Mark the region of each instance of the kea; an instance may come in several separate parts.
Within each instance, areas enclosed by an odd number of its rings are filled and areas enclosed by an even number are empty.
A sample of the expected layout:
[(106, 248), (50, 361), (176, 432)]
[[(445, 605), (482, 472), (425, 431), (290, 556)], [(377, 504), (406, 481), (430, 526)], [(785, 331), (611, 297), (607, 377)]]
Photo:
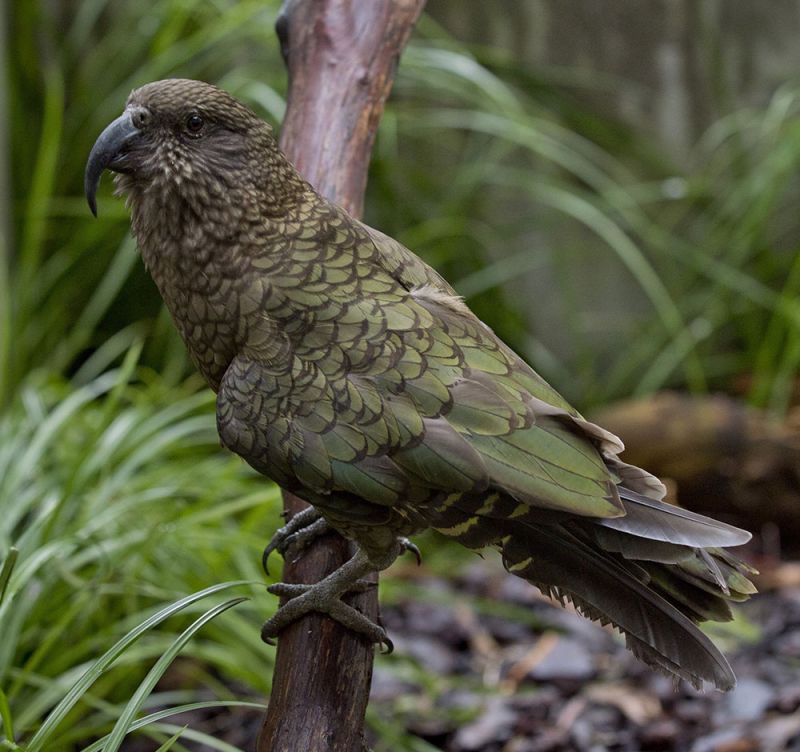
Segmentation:
[(364, 575), (387, 568), (403, 550), (417, 551), (408, 538), (430, 527), (470, 548), (496, 547), (507, 570), (537, 586), (542, 592), (623, 633), (629, 648), (647, 664), (700, 686), (705, 680), (724, 690), (736, 684), (730, 665), (696, 623), (731, 619), (729, 604), (753, 593), (748, 566), (725, 549), (747, 542), (750, 533), (663, 502), (665, 488), (656, 477), (619, 459), (623, 446), (619, 438), (584, 418), (470, 311), (460, 295), (434, 270), (397, 241), (355, 219), (315, 191), (280, 151), (272, 128), (231, 95), (205, 82), (170, 78), (133, 90), (123, 113), (100, 134), (87, 161), (84, 186), (90, 209), (96, 214), (96, 192), (103, 170), (113, 170), (118, 193), (126, 195), (134, 234), (143, 259), (199, 371), (217, 395), (216, 412), (220, 441), (261, 473), (312, 505), (280, 529), (264, 553), (308, 540), (329, 527), (356, 543), (355, 556), (316, 585), (276, 585), (272, 591), (289, 599), (261, 630), (265, 639), (273, 638), (288, 624), (310, 611), (325, 613), (377, 643), (391, 645), (383, 629), (340, 598), (365, 586)]

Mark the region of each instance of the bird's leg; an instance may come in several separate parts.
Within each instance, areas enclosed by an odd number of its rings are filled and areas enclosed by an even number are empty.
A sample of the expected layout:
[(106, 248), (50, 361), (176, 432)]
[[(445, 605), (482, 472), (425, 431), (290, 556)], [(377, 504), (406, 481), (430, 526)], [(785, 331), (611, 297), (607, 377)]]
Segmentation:
[(262, 566), (266, 574), (269, 575), (268, 564), (268, 558), (271, 553), (277, 550), (283, 556), (290, 546), (294, 545), (301, 549), (308, 545), (315, 539), (329, 530), (328, 523), (312, 505), (293, 516), (284, 526), (277, 530), (264, 550), (262, 557)]
[(381, 571), (391, 565), (403, 550), (414, 550), (399, 540), (383, 557), (370, 559), (360, 546), (352, 558), (332, 573), (316, 584), (294, 584), (278, 583), (267, 588), (270, 593), (290, 599), (262, 626), (262, 639), (269, 643), (289, 624), (311, 612), (325, 613), (346, 627), (362, 635), (372, 642), (384, 645), (388, 653), (393, 647), (384, 629), (353, 607), (343, 602), (340, 597), (351, 592), (361, 592), (376, 585), (361, 578), (374, 571)]

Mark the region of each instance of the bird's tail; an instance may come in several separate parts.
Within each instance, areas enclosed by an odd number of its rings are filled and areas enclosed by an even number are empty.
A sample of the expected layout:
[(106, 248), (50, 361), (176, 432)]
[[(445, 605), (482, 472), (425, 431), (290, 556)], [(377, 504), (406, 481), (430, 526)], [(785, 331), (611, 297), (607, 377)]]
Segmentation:
[[(723, 691), (735, 686), (735, 678), (727, 660), (694, 623), (703, 619), (726, 620), (731, 617), (725, 599), (743, 599), (754, 590), (742, 573), (742, 564), (720, 551), (699, 551), (676, 563), (628, 560), (618, 553), (607, 551), (580, 530), (571, 531), (565, 525), (545, 529), (519, 525), (502, 543), (503, 561), (508, 570), (536, 585), (546, 594), (562, 602), (570, 600), (583, 615), (605, 624), (611, 624), (625, 635), (628, 648), (647, 664), (687, 680), (698, 686), (707, 680)], [(720, 576), (726, 580), (727, 594), (721, 589), (716, 579)]]
[(744, 531), (620, 488), (627, 514), (612, 521), (577, 517), (536, 521), (485, 516), (472, 530), (481, 530), (484, 541), (463, 540), (468, 546), (488, 542), (490, 526), (495, 529), (494, 541), (500, 548), (506, 568), (561, 602), (571, 602), (584, 616), (615, 627), (625, 635), (628, 648), (648, 665), (701, 686), (705, 680), (726, 691), (735, 685), (735, 677), (726, 659), (695, 624), (703, 620), (726, 621), (732, 617), (727, 601), (744, 600), (756, 590), (746, 575), (755, 571), (721, 548), (746, 542), (749, 535)]

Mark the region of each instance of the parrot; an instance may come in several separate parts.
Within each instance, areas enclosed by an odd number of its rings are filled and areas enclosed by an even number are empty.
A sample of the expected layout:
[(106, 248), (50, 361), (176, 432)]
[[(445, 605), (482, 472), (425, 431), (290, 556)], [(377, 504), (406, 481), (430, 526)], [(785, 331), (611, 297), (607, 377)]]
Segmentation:
[(732, 619), (730, 603), (747, 599), (756, 590), (748, 577), (755, 570), (727, 549), (747, 543), (749, 532), (664, 502), (665, 486), (655, 476), (620, 459), (621, 439), (585, 418), (482, 322), (441, 275), (398, 241), (356, 219), (317, 192), (280, 151), (273, 129), (237, 98), (207, 82), (168, 78), (133, 90), (121, 115), (102, 130), (87, 160), (84, 188), (90, 210), (96, 215), (96, 194), (103, 171), (113, 171), (117, 193), (125, 196), (140, 254), (199, 372), (216, 395), (216, 418), (220, 442), (260, 473), (311, 505), (276, 532), (264, 556), (332, 528), (356, 544), (355, 554), (334, 573), (314, 584), (282, 584), (273, 591), (288, 599), (262, 629), (267, 641), (312, 610), (326, 614), (375, 643), (392, 645), (384, 629), (341, 599), (364, 584), (365, 575), (388, 568), (404, 550), (419, 553), (410, 538), (430, 528), (474, 550), (496, 548), (506, 569), (589, 618), (614, 627), (625, 637), (627, 647), (649, 666), (702, 687), (705, 681), (724, 691), (736, 684), (730, 664), (697, 624)]

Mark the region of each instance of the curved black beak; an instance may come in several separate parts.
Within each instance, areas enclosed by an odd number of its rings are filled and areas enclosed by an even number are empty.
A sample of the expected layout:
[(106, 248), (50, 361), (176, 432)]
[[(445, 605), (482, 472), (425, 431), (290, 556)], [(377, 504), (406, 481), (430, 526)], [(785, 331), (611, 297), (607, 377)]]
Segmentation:
[(97, 216), (96, 199), (96, 193), (103, 171), (108, 168), (115, 169), (120, 159), (127, 151), (132, 141), (139, 135), (140, 131), (134, 124), (130, 113), (126, 111), (106, 127), (96, 141), (90, 153), (86, 166), (84, 182), (85, 194), (89, 206), (94, 216)]

